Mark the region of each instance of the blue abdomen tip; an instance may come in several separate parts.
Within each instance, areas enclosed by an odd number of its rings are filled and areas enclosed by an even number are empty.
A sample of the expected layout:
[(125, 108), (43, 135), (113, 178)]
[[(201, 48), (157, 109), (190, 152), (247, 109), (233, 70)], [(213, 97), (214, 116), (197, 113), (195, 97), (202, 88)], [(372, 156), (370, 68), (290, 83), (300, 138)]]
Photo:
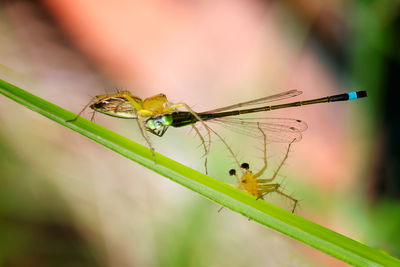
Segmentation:
[(357, 93), (355, 92), (350, 92), (349, 94), (348, 92), (349, 99), (347, 100), (354, 100), (358, 98)]

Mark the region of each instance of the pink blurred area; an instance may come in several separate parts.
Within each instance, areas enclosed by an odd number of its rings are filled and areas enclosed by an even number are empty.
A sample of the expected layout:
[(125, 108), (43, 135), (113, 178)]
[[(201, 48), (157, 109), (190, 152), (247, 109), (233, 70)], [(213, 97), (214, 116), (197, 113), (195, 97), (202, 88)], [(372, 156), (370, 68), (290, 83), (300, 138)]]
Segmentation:
[[(261, 47), (266, 40), (261, 40), (265, 15), (264, 9), (256, 1), (219, 1), (215, 3), (200, 1), (94, 1), (73, 2), (69, 1), (44, 1), (74, 42), (87, 54), (95, 60), (107, 74), (132, 86), (137, 90), (141, 88), (153, 88), (149, 90), (177, 90), (180, 94), (191, 93), (192, 87), (206, 78), (214, 77), (213, 82), (221, 85), (238, 83), (240, 78), (256, 64), (260, 64)], [(271, 33), (270, 43), (276, 43), (275, 34)]]
[[(305, 36), (294, 37), (284, 32), (286, 19), (279, 18), (284, 14), (282, 5), (276, 2), (246, 1), (113, 1), (86, 1), (50, 0), (43, 1), (74, 43), (87, 55), (91, 58), (104, 73), (139, 96), (148, 96), (161, 92), (165, 93), (175, 102), (183, 101), (195, 105), (196, 110), (202, 110), (291, 89), (299, 89), (304, 91), (302, 98), (314, 98), (350, 89), (341, 88), (331, 72), (309, 47), (304, 46)], [(285, 111), (282, 116), (298, 117), (307, 121), (311, 127), (305, 134), (306, 138), (296, 149), (297, 154), (304, 155), (304, 162), (300, 159), (297, 168), (308, 162), (305, 179), (309, 179), (327, 190), (339, 187), (340, 191), (355, 184), (350, 180), (359, 163), (348, 147), (359, 147), (353, 140), (349, 141), (346, 131), (346, 113), (342, 110), (345, 105), (306, 107), (301, 110)], [(332, 31), (332, 14), (343, 8), (339, 2), (330, 7), (313, 4), (307, 1), (298, 1), (297, 6), (311, 17), (325, 22), (321, 24), (326, 32)], [(324, 21), (318, 14), (327, 14)], [(341, 153), (346, 150), (350, 153)]]

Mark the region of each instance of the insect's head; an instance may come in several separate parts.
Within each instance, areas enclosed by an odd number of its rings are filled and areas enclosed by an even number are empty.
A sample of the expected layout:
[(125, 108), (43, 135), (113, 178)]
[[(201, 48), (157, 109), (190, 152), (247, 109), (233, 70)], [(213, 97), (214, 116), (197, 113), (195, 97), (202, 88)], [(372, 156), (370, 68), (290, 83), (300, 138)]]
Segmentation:
[[(245, 170), (249, 170), (249, 164), (247, 163), (243, 163), (240, 165), (240, 169), (241, 168)], [(236, 171), (235, 169), (231, 169), (230, 171), (229, 169), (229, 175), (232, 176), (236, 175)]]
[(151, 130), (155, 131), (166, 126), (170, 126), (172, 124), (173, 120), (172, 116), (167, 114), (168, 115), (163, 114), (163, 115), (156, 116), (149, 118), (146, 122), (146, 127), (147, 127)]

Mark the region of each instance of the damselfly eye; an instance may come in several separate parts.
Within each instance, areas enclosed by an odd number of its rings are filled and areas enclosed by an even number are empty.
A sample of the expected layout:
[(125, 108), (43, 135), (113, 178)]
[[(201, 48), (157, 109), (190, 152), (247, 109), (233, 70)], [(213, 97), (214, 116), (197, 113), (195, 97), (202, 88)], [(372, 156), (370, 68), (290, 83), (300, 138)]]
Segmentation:
[(152, 120), (148, 120), (146, 123), (148, 128), (150, 128), (152, 130), (156, 129), (156, 127), (154, 123), (154, 120), (150, 119)]
[(236, 174), (236, 170), (232, 169), (230, 170), (229, 171), (229, 175), (233, 176), (234, 175)]
[(168, 126), (172, 124), (173, 120), (172, 116), (170, 115), (166, 115), (162, 117), (161, 120), (163, 124), (163, 125)]
[(159, 128), (163, 126), (163, 123), (161, 121), (157, 120), (153, 122), (155, 123), (154, 124), (155, 128)]

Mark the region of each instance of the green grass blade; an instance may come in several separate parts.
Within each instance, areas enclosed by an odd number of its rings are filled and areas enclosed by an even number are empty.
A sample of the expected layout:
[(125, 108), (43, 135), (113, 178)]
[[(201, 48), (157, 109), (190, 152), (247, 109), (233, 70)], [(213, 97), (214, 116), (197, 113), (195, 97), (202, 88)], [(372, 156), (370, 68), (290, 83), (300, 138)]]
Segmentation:
[(203, 174), (172, 160), (160, 154), (156, 153), (157, 164), (155, 164), (149, 149), (81, 117), (70, 123), (65, 122), (76, 115), (0, 79), (0, 93), (28, 108), (99, 143), (112, 150), (166, 177), (210, 199), (259, 223), (300, 241), (337, 258), (356, 266), (400, 266), (400, 260), (382, 251), (374, 249), (287, 211), (262, 200), (257, 200), (252, 196), (233, 187)]

